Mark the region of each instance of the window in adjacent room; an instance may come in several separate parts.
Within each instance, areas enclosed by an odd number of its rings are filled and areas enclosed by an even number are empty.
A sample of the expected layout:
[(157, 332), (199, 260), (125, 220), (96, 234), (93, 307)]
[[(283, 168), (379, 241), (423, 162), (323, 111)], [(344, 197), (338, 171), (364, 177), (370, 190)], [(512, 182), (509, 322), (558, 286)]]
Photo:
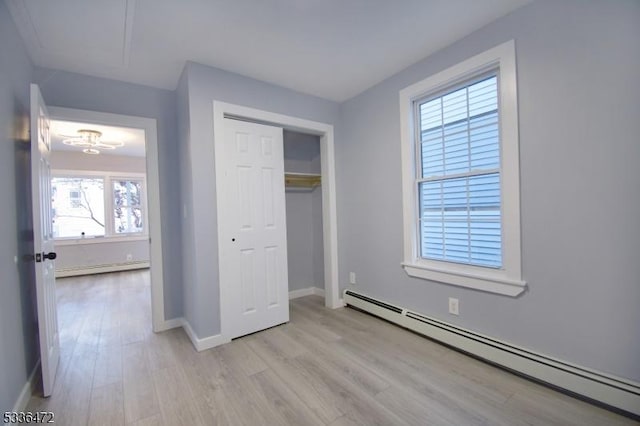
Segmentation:
[(52, 196), (54, 219), (53, 229), (55, 238), (78, 238), (82, 236), (89, 237), (105, 236), (105, 219), (104, 178), (81, 176), (57, 176), (52, 178)]
[(408, 274), (416, 277), (515, 296), (524, 290), (520, 267), (519, 182), (516, 80), (514, 44), (509, 42), (481, 54), (403, 90), (400, 94), (402, 124), (405, 246), (404, 267)]
[(143, 222), (142, 191), (142, 180), (112, 180), (113, 186), (113, 207), (114, 229), (115, 233), (120, 234), (140, 233), (144, 231)]
[(120, 176), (105, 172), (54, 171), (52, 179), (52, 198), (54, 239), (70, 239), (104, 237), (142, 237), (146, 235), (146, 215), (145, 180), (143, 175), (134, 175)]

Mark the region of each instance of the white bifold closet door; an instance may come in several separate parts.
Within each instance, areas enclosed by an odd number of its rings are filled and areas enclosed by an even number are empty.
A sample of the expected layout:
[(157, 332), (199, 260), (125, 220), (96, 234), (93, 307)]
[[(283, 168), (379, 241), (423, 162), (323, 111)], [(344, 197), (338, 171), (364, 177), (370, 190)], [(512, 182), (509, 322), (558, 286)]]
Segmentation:
[(220, 264), (220, 284), (223, 288), (221, 303), (225, 303), (225, 332), (230, 339), (268, 328), (289, 321), (286, 219), (284, 180), (283, 133), (281, 128), (230, 119), (225, 119), (224, 162), (224, 182), (218, 182), (217, 191), (224, 191), (224, 205), (218, 205), (218, 215), (221, 243)]

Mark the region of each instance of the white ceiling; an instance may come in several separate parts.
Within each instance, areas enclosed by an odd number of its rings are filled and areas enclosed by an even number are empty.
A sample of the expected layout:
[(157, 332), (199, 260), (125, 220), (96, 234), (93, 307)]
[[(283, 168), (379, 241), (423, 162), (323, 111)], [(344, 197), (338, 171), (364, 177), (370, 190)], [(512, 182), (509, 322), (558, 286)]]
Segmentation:
[(123, 142), (124, 145), (113, 150), (102, 149), (100, 155), (113, 155), (139, 157), (145, 157), (146, 153), (145, 148), (145, 133), (143, 129), (126, 128), (56, 120), (51, 120), (51, 124), (50, 131), (53, 151), (65, 151), (82, 152), (82, 148), (66, 145), (62, 141), (70, 136), (78, 136), (77, 130), (84, 129), (96, 130), (102, 132), (101, 140), (107, 142)]
[(167, 0), (5, 0), (36, 65), (174, 90), (186, 60), (194, 61), (332, 100), (341, 101), (348, 99), (412, 64), (532, 0)]

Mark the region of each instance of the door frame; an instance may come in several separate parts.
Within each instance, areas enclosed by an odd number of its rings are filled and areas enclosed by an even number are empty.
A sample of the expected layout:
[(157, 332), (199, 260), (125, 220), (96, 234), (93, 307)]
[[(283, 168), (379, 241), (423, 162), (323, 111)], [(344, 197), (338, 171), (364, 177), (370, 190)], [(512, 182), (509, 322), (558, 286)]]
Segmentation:
[(141, 117), (99, 112), (86, 110), (49, 106), (49, 113), (52, 120), (58, 120), (91, 123), (112, 126), (142, 129), (145, 133), (147, 198), (150, 248), (150, 275), (152, 326), (154, 332), (160, 332), (173, 327), (165, 321), (164, 307), (164, 291), (161, 223), (159, 169), (157, 130), (156, 119)]
[[(320, 136), (320, 141), (322, 193), (323, 242), (324, 246), (325, 306), (332, 309), (344, 306), (343, 302), (339, 295), (338, 272), (337, 223), (334, 136), (334, 127), (330, 124), (308, 120), (234, 104), (213, 100), (214, 143), (216, 182), (223, 182), (222, 156), (216, 154), (224, 150), (225, 117), (241, 119), (258, 123), (281, 127), (286, 130), (290, 130)], [(220, 296), (220, 306), (221, 336), (227, 336), (226, 319), (229, 318), (223, 285), (219, 282)], [(224, 202), (224, 192), (217, 188), (216, 193), (217, 206)], [(218, 261), (222, 255), (220, 239), (218, 245)], [(220, 235), (221, 222), (218, 222), (218, 235)]]

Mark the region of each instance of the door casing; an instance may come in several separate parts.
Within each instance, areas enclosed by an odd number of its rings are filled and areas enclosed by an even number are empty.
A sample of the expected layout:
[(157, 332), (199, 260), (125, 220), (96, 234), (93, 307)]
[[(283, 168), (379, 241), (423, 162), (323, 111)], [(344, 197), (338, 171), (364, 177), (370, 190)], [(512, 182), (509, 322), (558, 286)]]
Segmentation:
[[(332, 309), (344, 306), (343, 302), (339, 295), (337, 233), (336, 192), (335, 170), (334, 131), (333, 125), (228, 103), (214, 100), (213, 105), (214, 137), (214, 149), (216, 153), (223, 152), (225, 131), (225, 117), (237, 118), (264, 124), (276, 126), (289, 130), (320, 136), (321, 171), (322, 181), (323, 227), (325, 287), (325, 306)], [(230, 314), (227, 309), (226, 296), (223, 285), (219, 285), (220, 293), (220, 342), (229, 341), (228, 334)], [(215, 155), (216, 182), (225, 181), (221, 175), (224, 168), (219, 162), (223, 161), (223, 155)], [(216, 201), (218, 205), (225, 201), (221, 199), (223, 191), (216, 191)], [(223, 252), (218, 240), (218, 256)], [(223, 224), (218, 222), (218, 235)]]
[(49, 107), (50, 116), (52, 120), (57, 120), (92, 123), (111, 126), (143, 129), (145, 133), (147, 180), (147, 195), (150, 245), (152, 326), (154, 332), (160, 332), (175, 327), (171, 320), (167, 321), (165, 317), (164, 302), (164, 292), (161, 221), (160, 206), (160, 192), (157, 129), (156, 120), (149, 118), (59, 107)]

